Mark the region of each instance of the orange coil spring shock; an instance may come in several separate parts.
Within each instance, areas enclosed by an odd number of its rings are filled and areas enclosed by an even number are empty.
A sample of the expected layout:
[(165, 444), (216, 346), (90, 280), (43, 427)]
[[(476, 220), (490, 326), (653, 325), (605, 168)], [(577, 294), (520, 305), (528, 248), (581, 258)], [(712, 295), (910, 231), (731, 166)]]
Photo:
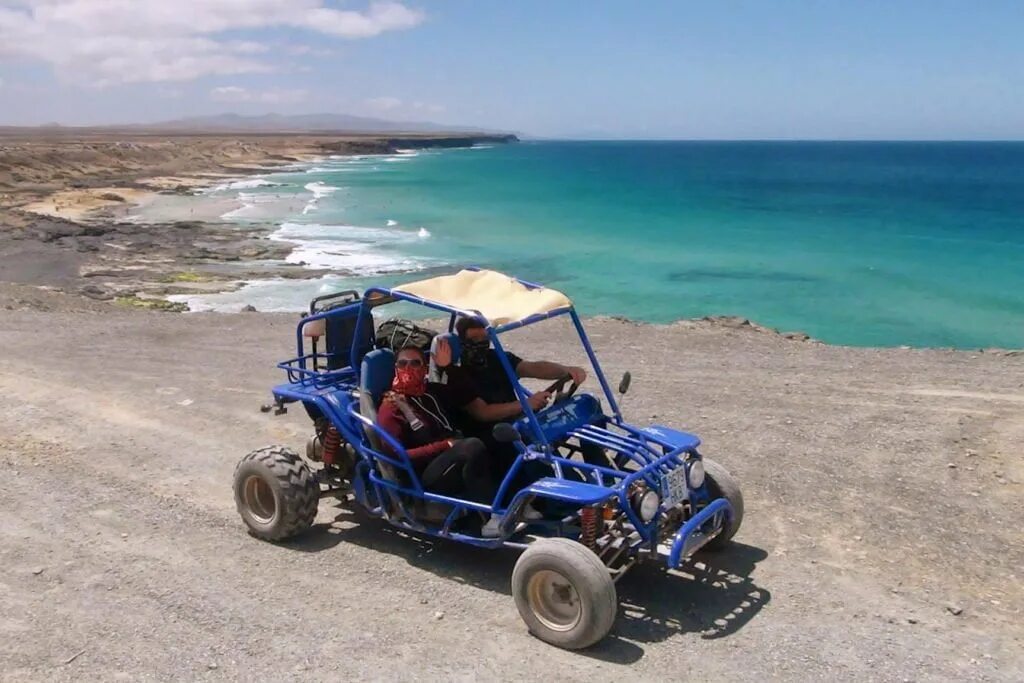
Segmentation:
[(331, 425), (322, 433), (322, 457), (324, 464), (331, 465), (335, 464), (341, 443), (341, 437), (335, 426)]
[(587, 547), (592, 549), (596, 546), (597, 531), (597, 527), (599, 519), (598, 510), (593, 507), (586, 507), (581, 510), (580, 517), (581, 531), (580, 538), (580, 542)]

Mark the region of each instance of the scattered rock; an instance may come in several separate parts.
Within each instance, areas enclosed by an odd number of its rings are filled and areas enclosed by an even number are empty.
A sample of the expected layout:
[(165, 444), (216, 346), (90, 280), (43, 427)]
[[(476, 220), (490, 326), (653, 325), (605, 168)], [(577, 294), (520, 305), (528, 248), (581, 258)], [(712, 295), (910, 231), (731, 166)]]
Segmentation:
[(736, 316), (704, 316), (700, 320), (724, 327), (733, 328), (737, 328), (752, 327), (752, 322), (748, 319)]
[(115, 193), (110, 192), (99, 195), (99, 198), (103, 200), (116, 202), (123, 203), (126, 201), (124, 197)]
[(206, 666), (208, 670), (217, 670), (219, 666), (215, 663), (210, 663)]
[(114, 294), (108, 290), (95, 284), (88, 284), (79, 289), (80, 294), (90, 299), (106, 301), (114, 299)]
[(979, 454), (976, 450), (972, 449), (966, 449), (966, 456), (969, 457), (975, 457)]
[(947, 468), (957, 468), (957, 464), (952, 462), (947, 464)]
[(121, 538), (124, 539), (128, 538), (129, 534), (127, 533), (121, 533)]
[(38, 567), (32, 570), (32, 574), (37, 576), (41, 574), (45, 571), (45, 567)]
[(908, 617), (906, 621), (910, 624), (918, 624), (919, 622), (918, 618), (912, 617)]
[(248, 304), (241, 309), (241, 312), (257, 312), (257, 310), (254, 305)]
[(446, 614), (442, 611), (438, 611), (433, 614), (433, 619), (438, 621), (443, 619), (445, 615)]
[(960, 616), (963, 612), (962, 606), (954, 605), (951, 604), (946, 606), (946, 611), (955, 616)]
[(782, 336), (787, 339), (797, 341), (807, 341), (811, 339), (810, 335), (803, 332), (796, 331), (794, 332), (788, 332), (782, 333)]

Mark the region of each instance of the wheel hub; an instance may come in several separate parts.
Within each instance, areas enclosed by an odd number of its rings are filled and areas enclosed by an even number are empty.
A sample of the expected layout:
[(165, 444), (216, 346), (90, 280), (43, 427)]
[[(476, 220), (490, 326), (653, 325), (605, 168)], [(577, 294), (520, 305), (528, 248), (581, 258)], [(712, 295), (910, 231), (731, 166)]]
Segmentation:
[(570, 581), (563, 575), (555, 571), (545, 569), (537, 572), (530, 578), (527, 588), (527, 597), (529, 605), (536, 616), (546, 627), (556, 631), (568, 631), (575, 627), (582, 618), (582, 605), (577, 591)]
[(270, 524), (276, 516), (277, 506), (273, 491), (269, 485), (261, 476), (251, 475), (245, 481), (243, 487), (243, 499), (253, 518), (261, 524)]

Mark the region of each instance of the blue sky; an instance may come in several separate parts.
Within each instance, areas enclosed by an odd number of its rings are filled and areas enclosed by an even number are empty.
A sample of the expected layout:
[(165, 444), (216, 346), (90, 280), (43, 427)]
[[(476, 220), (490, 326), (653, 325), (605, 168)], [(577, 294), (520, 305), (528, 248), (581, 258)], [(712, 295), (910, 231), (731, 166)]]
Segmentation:
[(1024, 1), (1011, 2), (870, 2), (494, 1), (383, 2), (307, 0), (0, 0), (0, 124), (144, 122), (223, 111), (301, 113), (330, 111), (504, 129), (551, 137), (954, 139), (1024, 139)]

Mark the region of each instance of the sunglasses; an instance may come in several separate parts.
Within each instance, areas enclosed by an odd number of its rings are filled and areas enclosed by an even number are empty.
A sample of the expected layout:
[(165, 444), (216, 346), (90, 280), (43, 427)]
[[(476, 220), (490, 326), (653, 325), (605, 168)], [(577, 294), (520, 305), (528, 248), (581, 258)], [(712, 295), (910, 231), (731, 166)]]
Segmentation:
[(412, 367), (414, 368), (423, 367), (423, 360), (416, 358), (411, 359), (400, 359), (395, 362), (395, 366), (398, 368)]

